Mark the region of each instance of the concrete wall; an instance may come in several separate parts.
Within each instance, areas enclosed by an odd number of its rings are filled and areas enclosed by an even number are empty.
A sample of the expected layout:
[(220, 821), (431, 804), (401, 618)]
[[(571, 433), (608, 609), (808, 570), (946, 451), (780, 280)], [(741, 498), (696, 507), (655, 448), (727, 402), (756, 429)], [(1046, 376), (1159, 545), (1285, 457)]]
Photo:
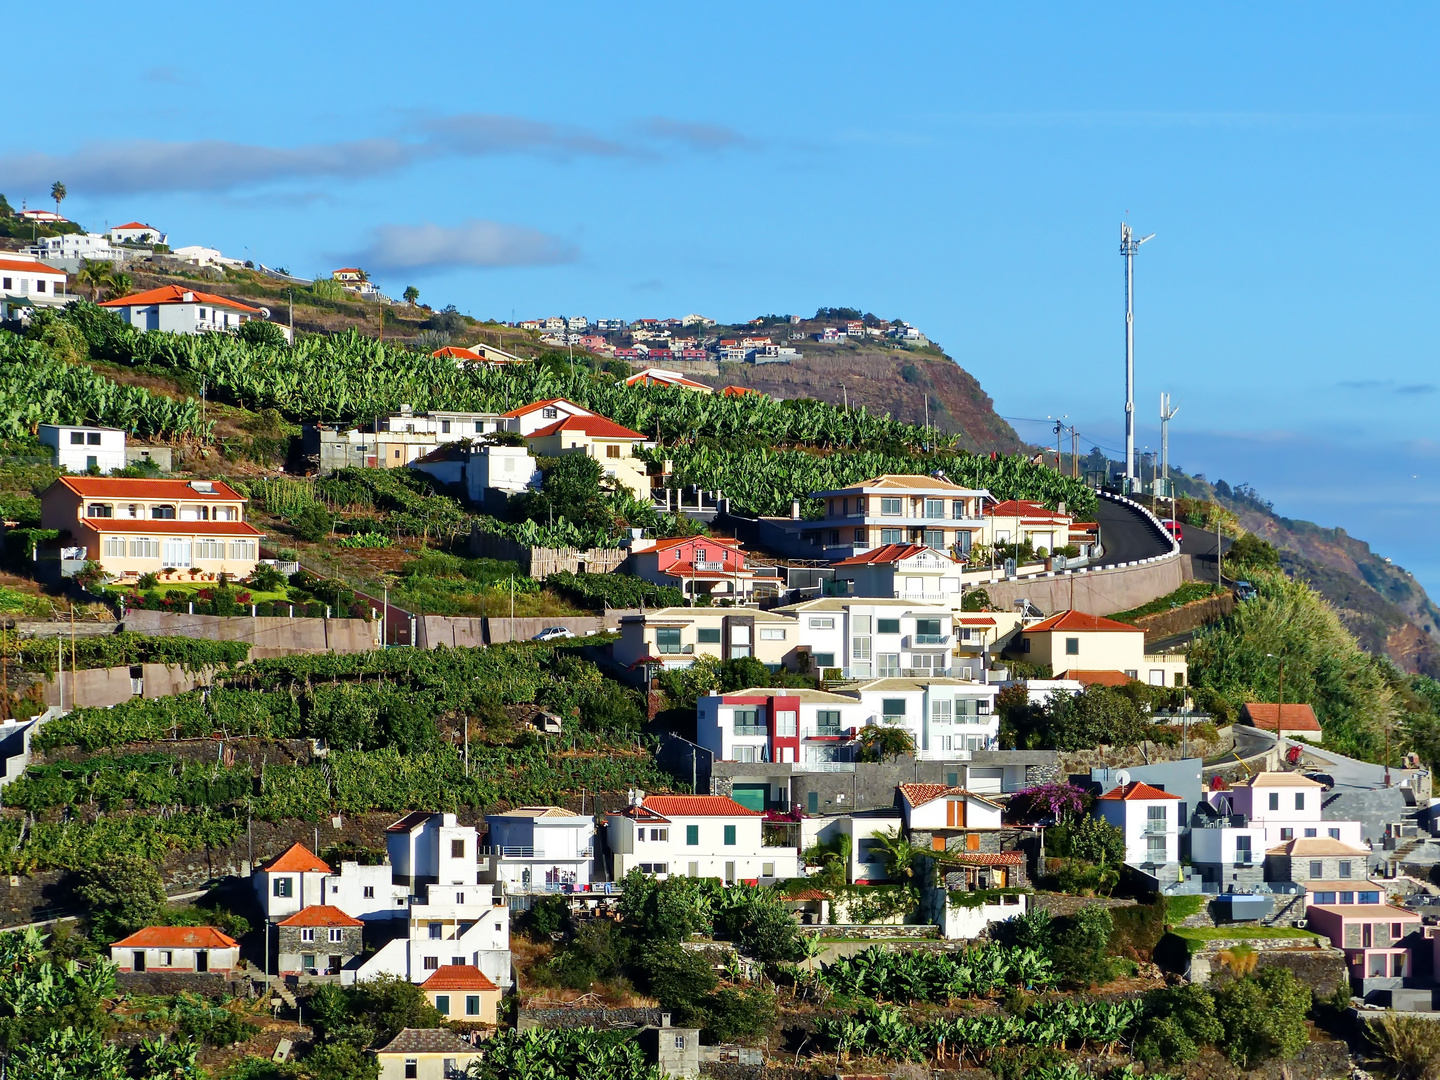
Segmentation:
[(118, 629), (159, 636), (184, 636), (216, 640), (246, 641), (252, 644), (250, 659), (262, 659), (301, 653), (347, 653), (368, 651), (377, 647), (375, 623), (357, 619), (300, 618), (192, 615), (152, 611), (130, 611)]
[(1132, 609), (1178, 589), (1186, 579), (1184, 563), (1177, 556), (1142, 565), (1056, 573), (1037, 578), (998, 582), (981, 586), (989, 595), (994, 607), (1012, 611), (1016, 600), (1027, 599), (1042, 611), (1048, 613), (1071, 609), (1095, 615), (1107, 615)]
[(542, 580), (550, 574), (561, 571), (580, 572), (582, 567), (586, 572), (601, 573), (613, 572), (629, 554), (626, 549), (593, 548), (586, 550), (570, 548), (533, 548), (494, 534), (481, 532), (478, 527), (472, 527), (467, 553), (472, 557), (518, 562), (522, 572), (535, 579)]
[(433, 616), (419, 616), (416, 621), (416, 645), (421, 648), (452, 647), (473, 647), (518, 640), (528, 640), (544, 629), (559, 626), (569, 629), (579, 637), (603, 631), (607, 620), (594, 616), (555, 616), (532, 618), (476, 618)]

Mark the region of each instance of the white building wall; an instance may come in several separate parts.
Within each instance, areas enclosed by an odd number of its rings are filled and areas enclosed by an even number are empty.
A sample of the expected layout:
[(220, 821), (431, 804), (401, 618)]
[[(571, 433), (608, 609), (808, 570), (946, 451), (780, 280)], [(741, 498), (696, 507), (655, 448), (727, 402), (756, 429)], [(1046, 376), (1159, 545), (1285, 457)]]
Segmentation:
[(1002, 903), (969, 908), (952, 905), (946, 899), (944, 924), (942, 931), (944, 937), (951, 940), (970, 940), (978, 937), (991, 925), (1025, 914), (1027, 910), (1027, 897), (1024, 893), (1001, 897)]
[(1165, 863), (1178, 862), (1178, 800), (1104, 800), (1096, 801), (1096, 812), (1101, 818), (1122, 829), (1126, 843), (1126, 862), (1138, 865), (1150, 862), (1147, 826), (1149, 806), (1161, 806), (1166, 808)]
[[(619, 880), (634, 867), (658, 877), (681, 876), (719, 879), (726, 882), (771, 877), (783, 879), (799, 876), (798, 849), (762, 846), (761, 818), (748, 816), (672, 817), (670, 824), (640, 823), (616, 814), (607, 819), (608, 838), (614, 859), (614, 875)], [(735, 843), (725, 844), (725, 827), (734, 827)], [(694, 844), (689, 843), (690, 827), (696, 828)], [(764, 873), (767, 865), (773, 873)]]
[[(54, 447), (54, 464), (73, 473), (86, 473), (92, 457), (102, 473), (125, 468), (126, 436), (124, 430), (94, 427), (41, 424), (38, 429), (37, 438), (44, 445)], [(78, 444), (74, 441), (77, 434), (82, 439)]]
[(334, 906), (353, 918), (368, 921), (408, 917), (408, 886), (393, 884), (391, 867), (387, 865), (369, 866), (347, 861), (341, 864), (339, 872), (325, 876), (321, 884), (322, 903)]
[[(291, 872), (273, 872), (257, 869), (252, 875), (252, 882), (256, 890), (258, 900), (270, 921), (277, 921), (296, 913), (305, 907), (325, 903), (323, 886), (325, 875), (318, 872), (301, 873)], [(276, 882), (289, 879), (289, 896), (276, 895)]]
[(488, 446), (472, 449), (465, 469), (467, 495), (471, 502), (483, 502), (487, 490), (497, 490), (510, 494), (520, 493), (539, 484), (539, 470), (527, 447)]

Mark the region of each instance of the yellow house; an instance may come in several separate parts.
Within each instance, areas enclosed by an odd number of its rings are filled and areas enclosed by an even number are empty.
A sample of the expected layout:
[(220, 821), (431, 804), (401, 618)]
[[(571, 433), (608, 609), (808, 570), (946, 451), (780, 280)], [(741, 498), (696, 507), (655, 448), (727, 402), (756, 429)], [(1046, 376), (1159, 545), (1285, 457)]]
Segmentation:
[(612, 647), (613, 658), (625, 667), (641, 673), (645, 677), (667, 669), (689, 667), (698, 657), (709, 656), (722, 660), (751, 656), (777, 671), (799, 643), (799, 621), (793, 617), (749, 608), (671, 607), (621, 617), (620, 638)]
[(473, 1046), (448, 1029), (442, 1028), (427, 1029), (405, 1028), (386, 1045), (375, 1052), (379, 1067), (378, 1080), (450, 1080), (463, 1074), (472, 1061), (478, 1060), (482, 1056)]
[(1143, 629), (1102, 617), (1068, 609), (1021, 629), (1005, 650), (1006, 654), (1032, 664), (1049, 666), (1058, 678), (1113, 672), (1156, 686), (1183, 686), (1187, 684), (1188, 666), (1183, 654), (1145, 654)]
[(496, 1024), (501, 993), (498, 986), (474, 965), (441, 965), (421, 986), (421, 991), (432, 1006), (449, 1022)]
[(600, 464), (604, 474), (629, 490), (638, 500), (650, 499), (650, 482), (646, 472), (646, 463), (633, 452), (647, 446), (645, 436), (601, 416), (593, 415), (570, 415), (537, 429), (526, 437), (531, 453), (538, 457), (557, 457), (567, 454), (582, 453), (596, 459)]
[(238, 579), (251, 575), (259, 558), (260, 531), (243, 520), (246, 500), (222, 481), (65, 476), (56, 480), (41, 496), (41, 527), (69, 534), (71, 546), (84, 547), (87, 559), (98, 562), (110, 575), (125, 579), (164, 569), (191, 570), (210, 579), (222, 572)]

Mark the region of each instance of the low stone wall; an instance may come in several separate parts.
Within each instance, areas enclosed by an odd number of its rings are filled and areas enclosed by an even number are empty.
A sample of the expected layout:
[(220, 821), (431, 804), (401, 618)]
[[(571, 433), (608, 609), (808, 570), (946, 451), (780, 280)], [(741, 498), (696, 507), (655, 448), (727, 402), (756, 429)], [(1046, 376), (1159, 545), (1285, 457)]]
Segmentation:
[(1177, 608), (1136, 619), (1133, 624), (1145, 630), (1147, 642), (1159, 640), (1190, 631), (1204, 624), (1218, 620), (1232, 613), (1235, 606), (1233, 594), (1225, 593), (1220, 595), (1192, 602)]
[(1349, 976), (1343, 952), (1326, 944), (1311, 946), (1298, 943), (1298, 939), (1253, 938), (1208, 942), (1204, 948), (1191, 957), (1187, 975), (1192, 982), (1222, 985), (1237, 977), (1219, 956), (1221, 952), (1239, 945), (1249, 946), (1257, 955), (1257, 969), (1280, 968), (1291, 971), (1299, 981), (1323, 997), (1342, 983), (1348, 985)]
[(120, 972), (116, 976), (118, 988), (125, 993), (161, 996), (170, 996), (186, 992), (212, 997), (239, 992), (234, 984), (246, 981), (244, 976), (228, 976), (218, 973)]
[(421, 616), (416, 619), (416, 645), (421, 648), (452, 647), (476, 647), (503, 642), (529, 640), (544, 629), (560, 626), (570, 629), (578, 638), (603, 631), (607, 620), (598, 616), (557, 616), (511, 619), (504, 617), (475, 618), (440, 616)]
[(1102, 906), (1108, 908), (1116, 908), (1137, 906), (1137, 901), (1131, 899), (1091, 896), (1082, 896), (1059, 893), (1038, 893), (1030, 896), (1029, 909), (1044, 909), (1056, 918), (1073, 915), (1084, 907)]
[(1182, 560), (1178, 557), (1165, 557), (1152, 562), (1130, 566), (1048, 574), (1044, 576), (982, 584), (994, 607), (1000, 610), (1013, 610), (1016, 600), (1027, 599), (1042, 611), (1049, 612), (1071, 609), (1094, 615), (1107, 615), (1132, 609), (1175, 591), (1186, 581)]
[(377, 648), (375, 624), (366, 620), (346, 619), (225, 616), (193, 615), (152, 611), (130, 611), (120, 625), (120, 629), (156, 636), (183, 636), (214, 640), (243, 641), (251, 643), (250, 659), (263, 659), (302, 653), (348, 653), (368, 651)]
[(660, 1025), (662, 1010), (658, 1008), (634, 1008), (562, 1007), (548, 1008), (522, 1008), (517, 1011), (516, 1029), (522, 1031), (538, 1028), (567, 1028), (585, 1026), (600, 1028), (635, 1028)]

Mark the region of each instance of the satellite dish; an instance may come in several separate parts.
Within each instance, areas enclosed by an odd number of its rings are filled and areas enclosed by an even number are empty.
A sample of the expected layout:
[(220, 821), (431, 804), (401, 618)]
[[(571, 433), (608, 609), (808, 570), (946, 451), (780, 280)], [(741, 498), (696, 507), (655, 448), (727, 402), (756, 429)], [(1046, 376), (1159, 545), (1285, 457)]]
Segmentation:
[(1118, 786), (1127, 786), (1131, 781), (1131, 775), (1128, 770), (1123, 769), (1116, 772), (1115, 777), (1115, 781)]

